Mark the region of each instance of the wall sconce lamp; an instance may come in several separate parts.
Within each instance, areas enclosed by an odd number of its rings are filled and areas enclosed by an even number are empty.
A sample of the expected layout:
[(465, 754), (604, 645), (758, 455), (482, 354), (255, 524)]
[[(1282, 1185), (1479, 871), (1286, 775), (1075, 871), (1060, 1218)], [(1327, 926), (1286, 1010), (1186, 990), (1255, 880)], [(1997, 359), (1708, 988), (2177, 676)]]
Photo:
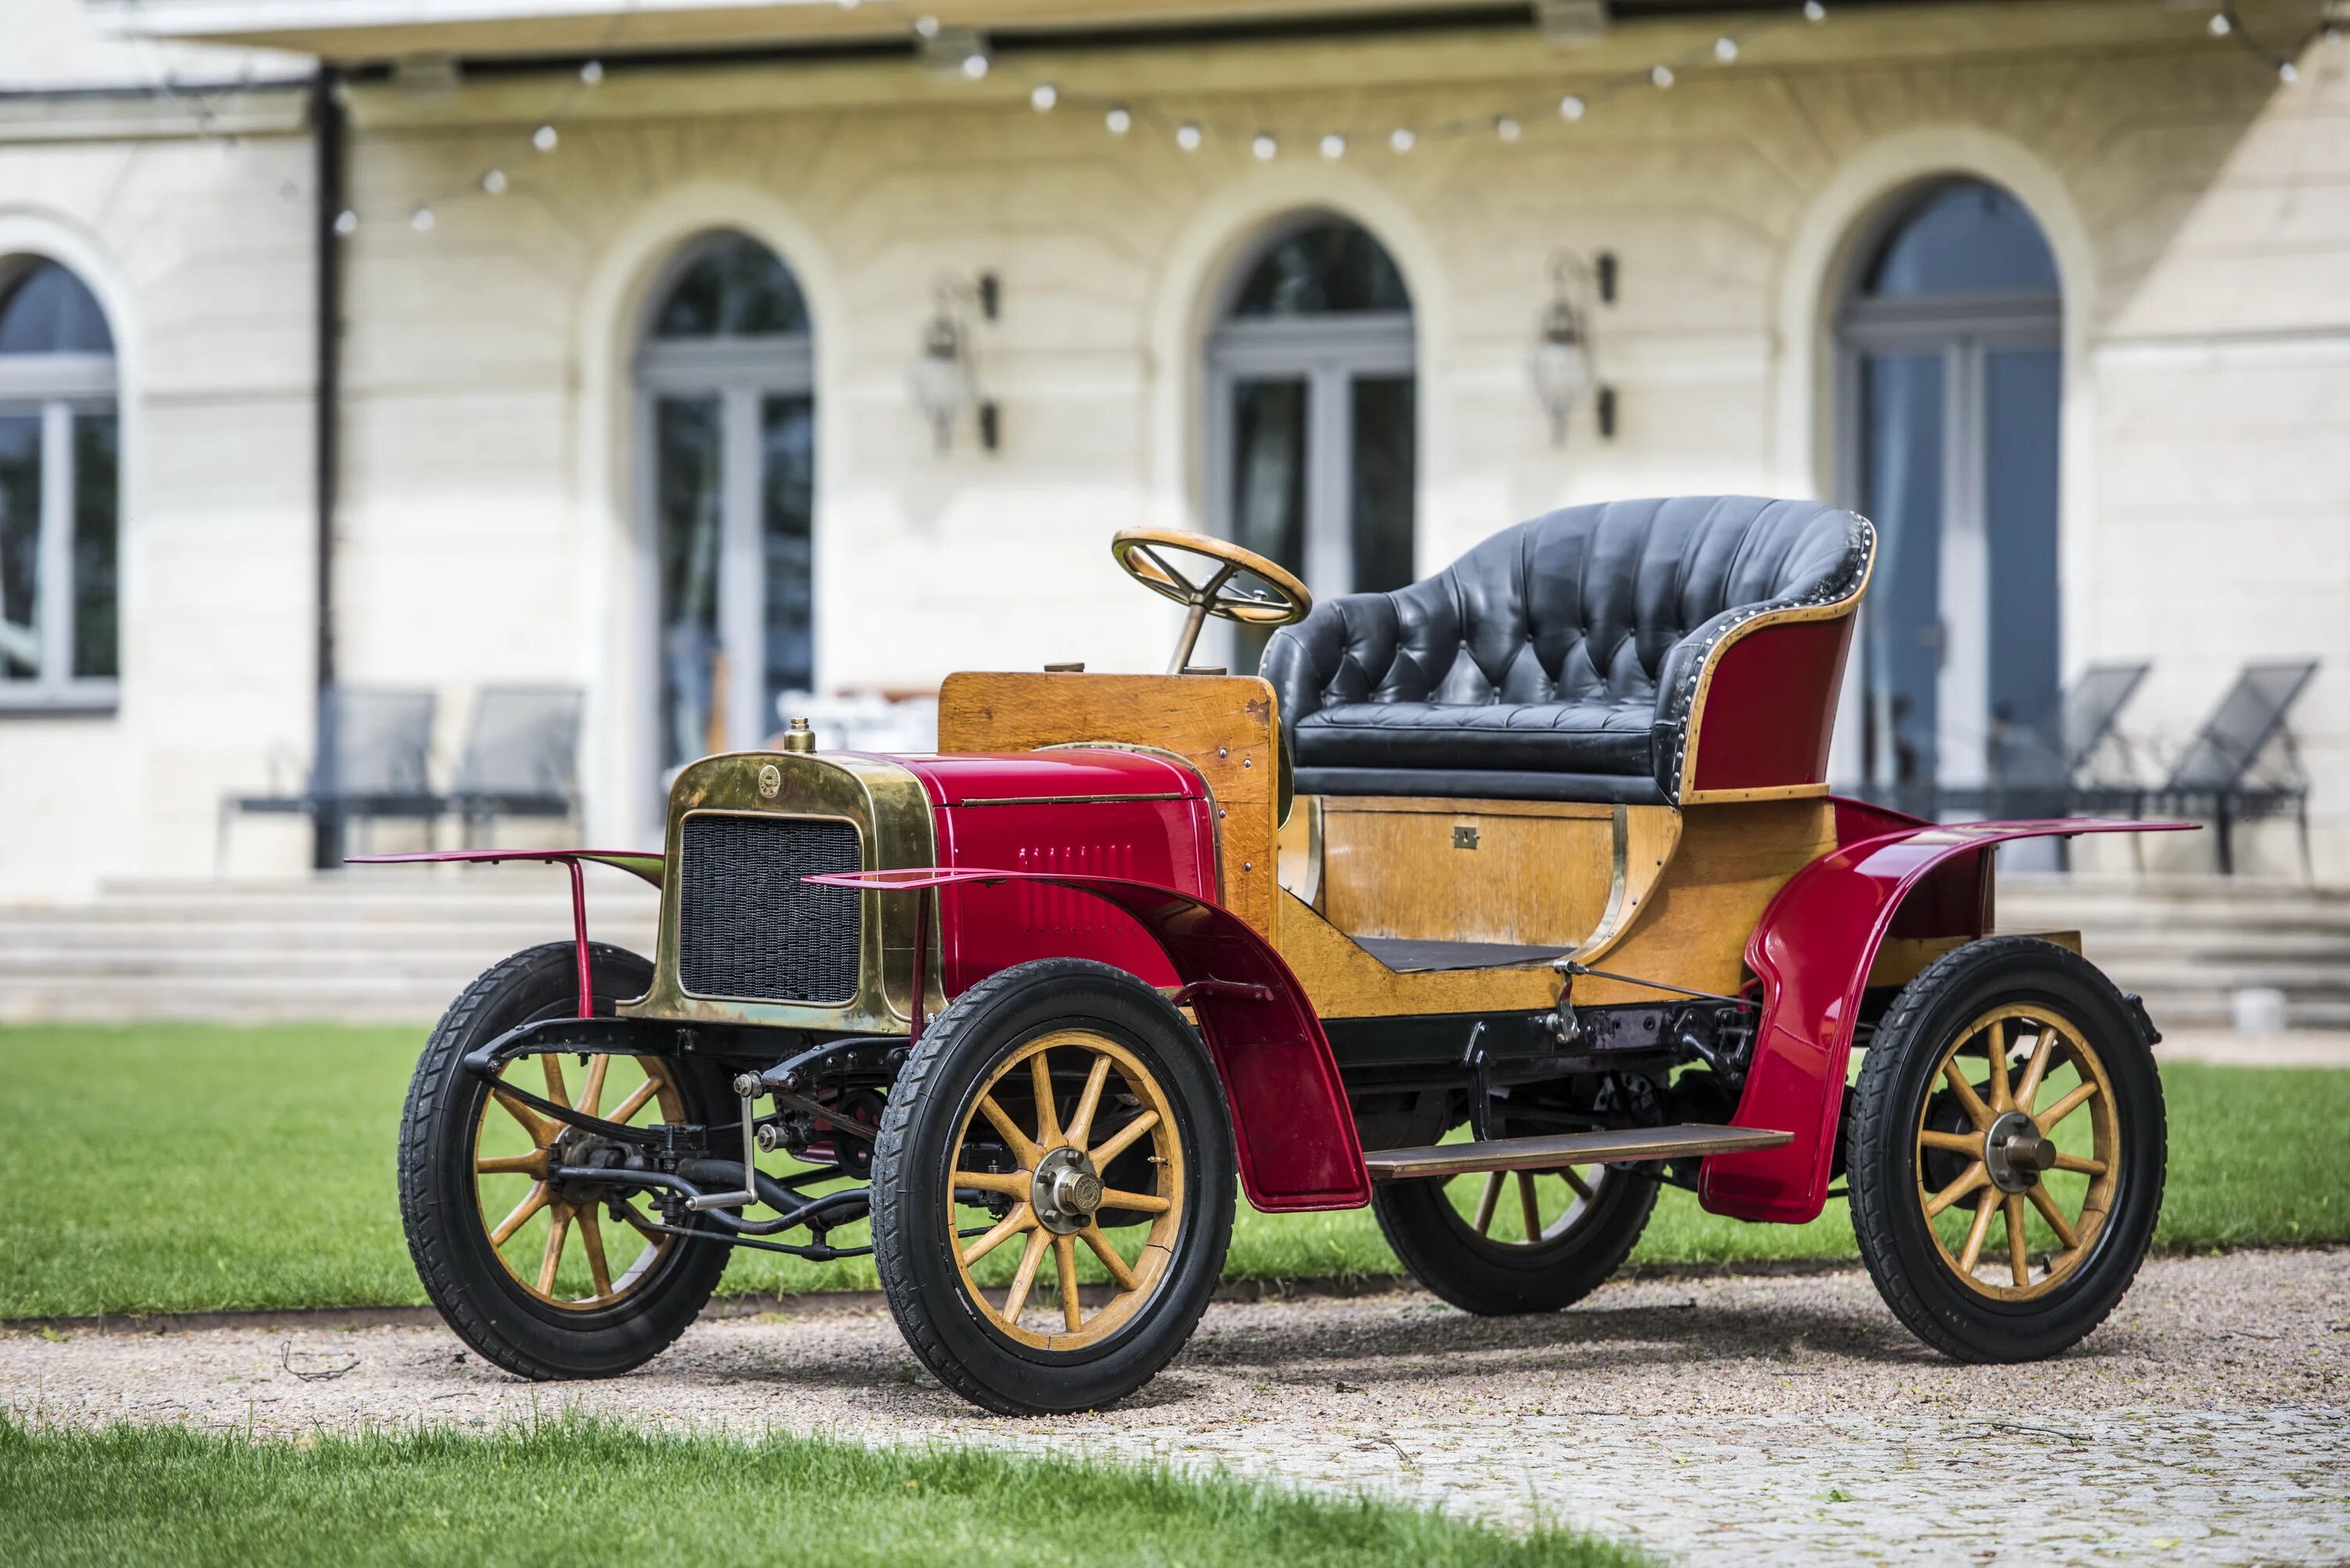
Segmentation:
[(1000, 306), (1000, 285), (995, 274), (986, 273), (972, 281), (946, 275), (934, 284), (934, 310), (922, 329), (919, 354), (910, 377), (915, 402), (933, 429), (937, 452), (950, 451), (953, 428), (966, 409), (975, 409), (977, 431), (983, 450), (995, 452), (1001, 440), (999, 407), (982, 394), (971, 329), (962, 313), (966, 306), (975, 306), (985, 320), (996, 320)]
[[(1528, 363), (1535, 397), (1551, 421), (1553, 446), (1563, 446), (1573, 410), (1586, 392), (1593, 390), (1596, 382), (1588, 311), (1577, 304), (1578, 293), (1593, 294), (1603, 306), (1614, 304), (1617, 267), (1613, 253), (1602, 253), (1590, 263), (1563, 249), (1550, 258), (1551, 299), (1538, 317), (1536, 339)], [(1596, 387), (1595, 413), (1602, 439), (1613, 437), (1616, 421), (1616, 389), (1603, 385)]]

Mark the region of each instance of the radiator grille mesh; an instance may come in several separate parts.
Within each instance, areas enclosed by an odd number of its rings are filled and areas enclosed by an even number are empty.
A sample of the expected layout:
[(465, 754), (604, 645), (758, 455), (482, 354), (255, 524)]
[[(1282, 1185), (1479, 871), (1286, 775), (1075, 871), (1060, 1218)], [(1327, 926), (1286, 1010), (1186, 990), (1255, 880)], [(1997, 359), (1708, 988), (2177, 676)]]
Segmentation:
[(854, 1000), (858, 974), (859, 894), (854, 889), (812, 886), (800, 879), (810, 874), (858, 871), (861, 865), (858, 832), (848, 823), (830, 819), (695, 815), (683, 823), (679, 919), (679, 972), (683, 991), (703, 996), (837, 1004)]

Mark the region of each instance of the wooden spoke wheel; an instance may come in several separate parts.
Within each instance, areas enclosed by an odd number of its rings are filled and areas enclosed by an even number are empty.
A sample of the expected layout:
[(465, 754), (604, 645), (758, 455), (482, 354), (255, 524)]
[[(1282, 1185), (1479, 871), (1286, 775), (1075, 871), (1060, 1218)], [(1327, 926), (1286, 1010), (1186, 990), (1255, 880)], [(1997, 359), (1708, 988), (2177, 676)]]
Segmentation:
[[(962, 1129), (943, 1200), (955, 1211), (1001, 1217), (955, 1255), (965, 1291), (994, 1329), (1024, 1344), (1045, 1349), (1082, 1348), (1107, 1338), (1144, 1305), (1163, 1281), (1184, 1220), (1184, 1161), (1166, 1090), (1135, 1053), (1093, 1030), (1064, 1029), (1041, 1035), (1015, 1048), (989, 1075)], [(999, 1290), (984, 1288), (972, 1272), (1016, 1240), (1018, 1262)], [(1088, 1304), (1081, 1285), (1080, 1253), (1089, 1253), (1106, 1278), (1107, 1297)], [(1107, 1185), (1105, 1173), (1120, 1168), (1147, 1176), (1147, 1184), (1130, 1191)], [(1020, 1113), (1007, 1109), (998, 1095), (1011, 1081), (1025, 1078)], [(1062, 1117), (1072, 1064), (1083, 1076), (1074, 1106)], [(1049, 1253), (1053, 1299), (1040, 1305), (1036, 1286)], [(1001, 1199), (974, 1210), (972, 1198)], [(1098, 1133), (1096, 1126), (1113, 1120), (1117, 1130)], [(1103, 1221), (1121, 1228), (1117, 1241)]]
[(1934, 1075), (1945, 1085), (1924, 1103), (1917, 1129), (1918, 1199), (1944, 1261), (1965, 1284), (1997, 1299), (2025, 1299), (2054, 1289), (2091, 1255), (2113, 1201), (2117, 1179), (2115, 1099), (2106, 1072), (2081, 1027), (2043, 1003), (1995, 1007), (1961, 1030)]
[(1155, 991), (1120, 971), (1082, 960), (1050, 960), (1013, 967), (959, 995), (912, 1049), (889, 1097), (875, 1148), (873, 1231), (877, 1271), (907, 1342), (946, 1385), (984, 1407), (1005, 1413), (1063, 1411), (1104, 1406), (1147, 1382), (1187, 1341), (1216, 1282), (1227, 1246), (1234, 1201), (1233, 1157), (1227, 1115), (1214, 1070), (1192, 1025)]
[(601, 1307), (624, 1299), (652, 1278), (664, 1253), (680, 1241), (650, 1228), (649, 1218), (634, 1202), (612, 1202), (609, 1187), (555, 1178), (556, 1169), (588, 1168), (627, 1152), (610, 1140), (568, 1127), (538, 1111), (503, 1085), (515, 1082), (538, 1096), (622, 1126), (645, 1127), (686, 1122), (681, 1097), (660, 1059), (590, 1055), (567, 1075), (563, 1053), (520, 1058), (506, 1066), (500, 1085), (483, 1097), (475, 1128), (475, 1210), (500, 1261), (521, 1287), (547, 1304), (576, 1312)]
[(1558, 1310), (1586, 1295), (1617, 1269), (1644, 1230), (1657, 1196), (1654, 1180), (1594, 1165), (1540, 1171), (1489, 1172), (1382, 1185), (1374, 1190), (1374, 1210), (1391, 1246), (1412, 1275), (1435, 1294), (1465, 1310), (1490, 1316)]
[[(622, 1199), (609, 1185), (564, 1178), (559, 1171), (621, 1162), (628, 1152), (618, 1141), (568, 1126), (524, 1100), (518, 1091), (628, 1127), (723, 1120), (733, 1100), (706, 1066), (661, 1059), (542, 1054), (510, 1062), (494, 1085), (465, 1070), (463, 1056), (522, 1023), (572, 1015), (578, 1002), (575, 949), (557, 942), (521, 952), (486, 971), (456, 1000), (428, 1042), (412, 1079), (398, 1157), (401, 1212), (411, 1251), (429, 1296), (457, 1334), (492, 1363), (531, 1378), (604, 1376), (629, 1370), (663, 1350), (702, 1308), (727, 1263), (731, 1249), (660, 1234), (643, 1199)], [(651, 967), (638, 955), (598, 945), (590, 950), (592, 991), (599, 1014), (647, 988)]]
[(1848, 1162), (1856, 1232), (1881, 1294), (1919, 1337), (1960, 1359), (2014, 1361), (2054, 1355), (2090, 1333), (2122, 1296), (2142, 1261), (2160, 1204), (2166, 1138), (2160, 1085), (2147, 1042), (2128, 1002), (2079, 955), (2033, 938), (1991, 938), (1949, 953), (1906, 988), (1879, 1026), (1866, 1056), (1853, 1109)]

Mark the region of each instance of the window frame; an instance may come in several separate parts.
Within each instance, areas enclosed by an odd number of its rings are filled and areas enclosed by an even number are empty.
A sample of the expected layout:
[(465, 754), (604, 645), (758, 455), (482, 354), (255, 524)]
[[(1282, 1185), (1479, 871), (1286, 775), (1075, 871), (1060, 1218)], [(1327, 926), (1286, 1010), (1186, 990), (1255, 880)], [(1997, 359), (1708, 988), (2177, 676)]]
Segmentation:
[(74, 534), (78, 486), (74, 436), (75, 417), (101, 414), (117, 420), (116, 589), (119, 628), (121, 571), (120, 411), (116, 356), (105, 353), (0, 355), (0, 416), (39, 418), (40, 531), (36, 551), (36, 616), (41, 650), (41, 674), (29, 680), (0, 679), (0, 716), (113, 713), (120, 706), (120, 676), (89, 677), (73, 674), (75, 618), (79, 609), (75, 582)]

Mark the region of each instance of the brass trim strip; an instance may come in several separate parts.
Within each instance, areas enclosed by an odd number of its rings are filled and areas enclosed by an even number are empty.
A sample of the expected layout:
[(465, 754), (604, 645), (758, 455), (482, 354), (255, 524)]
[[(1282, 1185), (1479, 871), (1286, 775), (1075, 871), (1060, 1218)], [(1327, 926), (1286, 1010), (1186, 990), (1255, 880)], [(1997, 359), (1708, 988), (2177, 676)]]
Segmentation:
[(1793, 1135), (1783, 1131), (1687, 1124), (1670, 1127), (1627, 1129), (1365, 1152), (1366, 1167), (1373, 1181), (1392, 1181), (1495, 1171), (1544, 1170), (1570, 1165), (1660, 1159), (1771, 1148), (1793, 1142)]

